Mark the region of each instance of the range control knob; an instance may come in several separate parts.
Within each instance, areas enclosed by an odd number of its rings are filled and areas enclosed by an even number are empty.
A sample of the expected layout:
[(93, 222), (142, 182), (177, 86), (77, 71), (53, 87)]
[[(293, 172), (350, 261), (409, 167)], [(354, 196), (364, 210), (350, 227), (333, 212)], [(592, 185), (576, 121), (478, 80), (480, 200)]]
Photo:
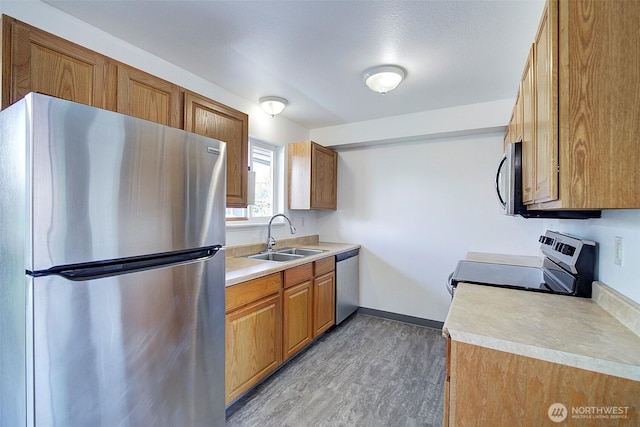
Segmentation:
[(565, 255), (572, 256), (574, 255), (576, 248), (570, 245), (566, 244), (565, 244), (563, 245), (562, 246), (560, 252)]
[(540, 236), (539, 241), (541, 243), (547, 245), (552, 245), (554, 241), (554, 239), (546, 236)]

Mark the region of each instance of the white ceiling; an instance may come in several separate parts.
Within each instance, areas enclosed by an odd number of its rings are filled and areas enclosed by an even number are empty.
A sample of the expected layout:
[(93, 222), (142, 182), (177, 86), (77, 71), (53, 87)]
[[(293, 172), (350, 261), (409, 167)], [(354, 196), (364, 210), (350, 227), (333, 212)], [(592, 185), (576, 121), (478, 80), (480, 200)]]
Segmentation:
[[(243, 97), (256, 102), (262, 96), (273, 95), (288, 98), (289, 105), (282, 115), (310, 129), (404, 114), (515, 97), (519, 79), (544, 6), (544, 0), (494, 0), (338, 1), (318, 0), (296, 1), (158, 1), (44, 0), (49, 4), (63, 11)], [(407, 78), (397, 89), (385, 95), (374, 94), (361, 82), (364, 69), (384, 63), (398, 64), (407, 69)]]

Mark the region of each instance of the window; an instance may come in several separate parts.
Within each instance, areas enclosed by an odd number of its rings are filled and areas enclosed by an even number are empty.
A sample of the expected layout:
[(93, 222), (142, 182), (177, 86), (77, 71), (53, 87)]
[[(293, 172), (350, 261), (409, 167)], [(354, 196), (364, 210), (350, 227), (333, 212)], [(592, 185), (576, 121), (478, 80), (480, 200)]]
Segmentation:
[[(255, 181), (253, 189), (249, 187), (250, 204), (247, 209), (237, 208), (230, 208), (226, 209), (226, 214), (227, 220), (241, 220), (258, 221), (268, 219), (276, 212), (280, 211), (278, 192), (279, 172), (278, 157), (279, 147), (274, 145), (255, 140), (249, 140), (249, 163), (250, 171), (255, 172)], [(254, 201), (251, 200), (252, 189), (254, 193)], [(249, 178), (249, 186), (253, 183)]]

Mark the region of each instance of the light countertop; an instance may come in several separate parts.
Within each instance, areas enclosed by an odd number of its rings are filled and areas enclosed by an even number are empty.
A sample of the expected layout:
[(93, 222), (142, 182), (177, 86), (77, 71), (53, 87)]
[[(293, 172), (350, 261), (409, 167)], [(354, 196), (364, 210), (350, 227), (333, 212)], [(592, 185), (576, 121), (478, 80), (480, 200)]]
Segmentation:
[(300, 247), (324, 250), (320, 254), (308, 256), (291, 261), (283, 262), (257, 260), (246, 258), (246, 255), (261, 252), (265, 247), (264, 243), (238, 246), (226, 248), (226, 286), (234, 285), (239, 283), (258, 278), (290, 268), (334, 255), (354, 249), (360, 248), (359, 244), (320, 242), (317, 235), (299, 238), (279, 240), (274, 248), (275, 251), (288, 247)]
[[(594, 282), (594, 298), (590, 299), (463, 283), (459, 283), (443, 329), (443, 334), (457, 341), (615, 376), (640, 381), (640, 336), (630, 328), (640, 316), (640, 305), (627, 299), (600, 282)], [(468, 259), (487, 262), (491, 257), (470, 253)], [(621, 318), (610, 309), (614, 305), (620, 307), (626, 318)], [(616, 301), (605, 308), (598, 301), (612, 299)], [(529, 261), (535, 266), (537, 257), (529, 257)]]

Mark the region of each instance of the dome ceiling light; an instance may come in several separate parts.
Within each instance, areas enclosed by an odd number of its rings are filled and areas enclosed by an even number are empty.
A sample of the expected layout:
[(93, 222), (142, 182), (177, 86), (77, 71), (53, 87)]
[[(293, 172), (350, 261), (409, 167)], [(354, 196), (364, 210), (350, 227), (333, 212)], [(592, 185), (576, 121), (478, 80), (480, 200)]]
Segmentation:
[(366, 85), (372, 90), (379, 93), (384, 94), (396, 88), (401, 81), (405, 78), (407, 73), (404, 68), (394, 65), (384, 65), (371, 68), (365, 71), (363, 75), (363, 79)]
[(281, 113), (288, 104), (288, 102), (285, 98), (274, 96), (267, 96), (259, 99), (259, 103), (261, 107), (265, 112), (273, 117), (278, 114)]

